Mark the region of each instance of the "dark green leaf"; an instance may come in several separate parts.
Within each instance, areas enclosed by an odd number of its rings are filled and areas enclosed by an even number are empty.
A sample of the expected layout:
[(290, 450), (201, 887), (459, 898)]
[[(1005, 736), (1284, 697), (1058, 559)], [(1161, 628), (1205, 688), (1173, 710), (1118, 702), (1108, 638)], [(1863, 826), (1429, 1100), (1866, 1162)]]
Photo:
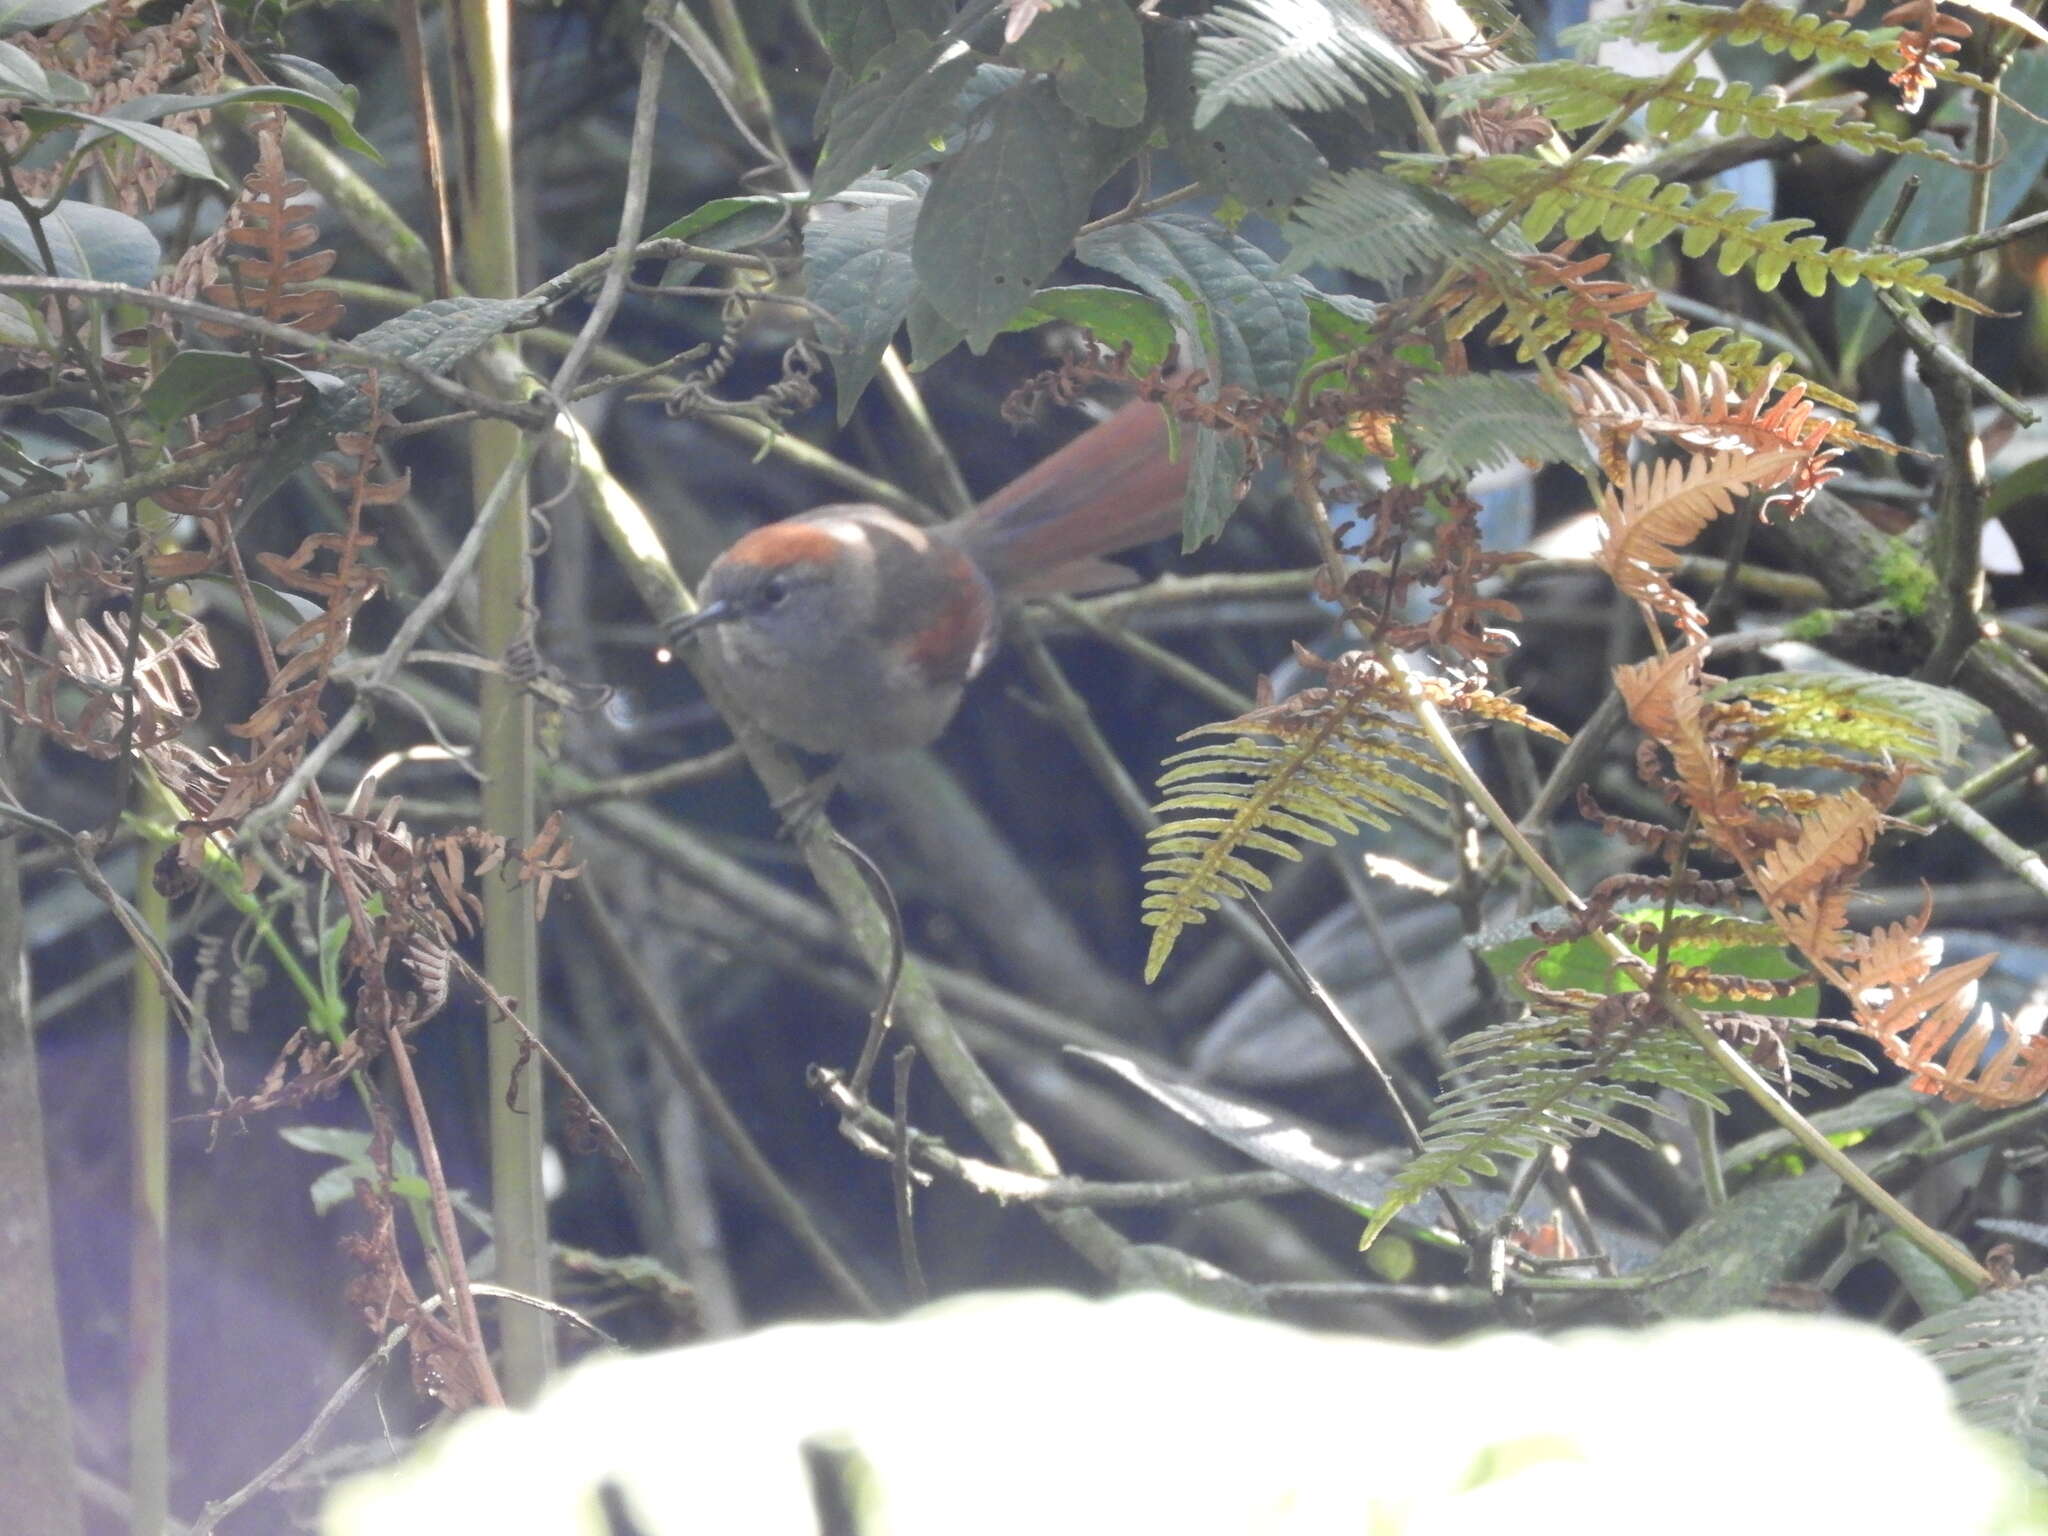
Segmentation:
[(177, 353), (144, 391), (140, 403), (149, 417), (161, 427), (217, 404), (262, 390), (267, 382), (305, 378), (304, 372), (281, 362), (244, 353), (195, 350)]
[(0, 33), (39, 29), (81, 14), (96, 7), (102, 0), (0, 0)]
[(649, 235), (648, 239), (673, 239), (708, 248), (727, 251), (747, 250), (789, 224), (789, 205), (781, 198), (762, 196), (745, 196), (714, 199)]
[(1034, 79), (996, 98), (969, 130), (968, 143), (934, 170), (913, 245), (917, 276), (926, 297), (941, 314), (961, 327), (978, 351), (1023, 307), (1070, 249), (1095, 187), (1086, 126), (1059, 99), (1049, 82)]
[(42, 218), (42, 229), (50, 244), (57, 271), (47, 274), (26, 220), (14, 206), (0, 203), (0, 262), (15, 271), (71, 278), (85, 278), (142, 287), (154, 279), (161, 252), (156, 238), (144, 223), (123, 213), (84, 202), (64, 201)]
[(64, 482), (63, 477), (49, 469), (31, 455), (16, 436), (0, 431), (0, 479), (11, 479), (15, 483), (8, 487), (11, 492), (34, 491), (62, 488)]
[(818, 206), (803, 235), (807, 296), (837, 323), (820, 323), (817, 337), (833, 363), (839, 420), (844, 424), (910, 309), (917, 287), (911, 248), (927, 183), (923, 173), (907, 172), (899, 179), (865, 177), (839, 197)]
[(352, 108), (345, 108), (325, 93), (285, 86), (265, 85), (206, 95), (156, 94), (138, 97), (108, 110), (107, 117), (149, 122), (172, 114), (238, 104), (253, 105), (273, 104), (308, 113), (326, 123), (341, 146), (382, 165), (382, 156), (354, 126)]
[(1758, 1305), (1786, 1277), (1839, 1194), (1840, 1184), (1832, 1173), (1822, 1170), (1794, 1179), (1780, 1179), (1749, 1186), (1680, 1234), (1651, 1269), (1651, 1277), (1672, 1277), (1669, 1283), (1647, 1291), (1652, 1307), (1666, 1316), (1711, 1317)]
[(111, 135), (124, 138), (159, 158), (181, 175), (211, 182), (224, 188), (228, 183), (214, 168), (209, 156), (196, 139), (145, 121), (132, 121), (120, 116), (102, 115), (55, 107), (28, 107), (21, 114), (34, 128), (42, 129), (68, 123), (83, 125), (86, 131), (79, 135), (77, 147), (82, 150)]
[(975, 55), (959, 45), (944, 45), (912, 30), (875, 55), (833, 106), (812, 191), (818, 199), (830, 198), (872, 171), (896, 171), (922, 153), (928, 153), (933, 141), (956, 120), (955, 105), (961, 89), (975, 70)]
[(325, 65), (313, 59), (281, 53), (265, 55), (264, 62), (268, 72), (282, 77), (285, 82), (327, 101), (352, 122), (358, 109), (359, 91), (355, 85), (345, 82)]
[(1145, 116), (1146, 90), (1143, 30), (1136, 14), (1120, 0), (1080, 0), (1039, 15), (1011, 52), (1018, 64), (1054, 75), (1061, 99), (1076, 112), (1098, 122), (1117, 127), (1135, 127)]
[(1180, 451), (1192, 453), (1181, 546), (1186, 553), (1219, 536), (1239, 501), (1246, 472), (1246, 450), (1241, 439), (1199, 427), (1194, 433), (1192, 447), (1184, 442)]
[(834, 63), (844, 70), (858, 72), (873, 58), (907, 32), (916, 31), (931, 35), (943, 32), (951, 20), (951, 7), (943, 0), (811, 0), (811, 18)]
[(965, 332), (942, 315), (921, 294), (914, 298), (906, 320), (911, 350), (911, 367), (915, 370), (925, 369), (965, 341)]
[(1080, 239), (1075, 251), (1083, 261), (1112, 272), (1156, 298), (1194, 340), (1199, 355), (1193, 360), (1221, 384), (1271, 396), (1287, 396), (1309, 349), (1308, 307), (1303, 292), (1264, 251), (1208, 220), (1169, 213), (1118, 224)]
[(1231, 105), (1216, 114), (1199, 130), (1193, 120), (1199, 89), (1192, 73), (1193, 31), (1186, 23), (1172, 23), (1156, 29), (1150, 56), (1153, 79), (1153, 114), (1165, 129), (1170, 148), (1185, 170), (1211, 191), (1234, 198), (1248, 209), (1273, 217), (1299, 199), (1327, 170), (1327, 163), (1313, 143), (1277, 109)]

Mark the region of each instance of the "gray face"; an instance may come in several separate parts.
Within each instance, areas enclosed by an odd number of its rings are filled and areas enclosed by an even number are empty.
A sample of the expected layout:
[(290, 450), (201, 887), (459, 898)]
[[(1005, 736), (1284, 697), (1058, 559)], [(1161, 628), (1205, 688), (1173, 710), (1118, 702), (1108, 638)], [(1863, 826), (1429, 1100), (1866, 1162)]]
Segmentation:
[(853, 617), (846, 612), (846, 595), (823, 568), (805, 564), (763, 567), (745, 562), (721, 563), (710, 572), (702, 595), (704, 602), (728, 603), (733, 616), (716, 626), (714, 633), (718, 646), (735, 663), (769, 667), (798, 662), (814, 662), (841, 647)]

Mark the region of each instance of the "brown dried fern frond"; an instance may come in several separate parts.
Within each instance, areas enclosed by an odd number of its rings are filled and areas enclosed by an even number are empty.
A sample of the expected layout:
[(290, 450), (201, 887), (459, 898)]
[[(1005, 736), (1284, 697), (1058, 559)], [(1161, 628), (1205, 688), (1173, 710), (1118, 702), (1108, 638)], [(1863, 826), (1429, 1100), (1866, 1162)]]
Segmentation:
[(1670, 579), (1680, 563), (1681, 551), (1712, 521), (1733, 511), (1740, 496), (1779, 486), (1798, 473), (1807, 456), (1791, 449), (1763, 453), (1726, 452), (1682, 461), (1665, 461), (1634, 467), (1620, 489), (1608, 492), (1599, 510), (1603, 538), (1595, 560), (1624, 594), (1649, 609), (1669, 617), (1690, 641), (1705, 641), (1706, 615)]
[(1748, 394), (1738, 392), (1718, 362), (1701, 371), (1681, 365), (1676, 391), (1651, 371), (1579, 370), (1561, 378), (1575, 415), (1600, 441), (1602, 462), (1616, 481), (1626, 480), (1627, 448), (1638, 436), (1667, 437), (1698, 453), (1742, 452), (1756, 454), (1789, 451), (1801, 457), (1770, 502), (1796, 515), (1822, 485), (1842, 472), (1831, 466), (1842, 450), (1831, 445), (1832, 422), (1816, 415), (1804, 383), (1796, 383), (1772, 400), (1782, 368), (1774, 365)]
[[(1923, 938), (1928, 915), (1925, 910), (1916, 918), (1882, 928), (1864, 942), (1864, 952), (1841, 965), (1841, 982), (1851, 1001), (1857, 1029), (1874, 1040), (1894, 1063), (1913, 1072), (1913, 1087), (1988, 1109), (2013, 1108), (2048, 1093), (2048, 1037), (2039, 1018), (2028, 1021), (2000, 1017), (1991, 1003), (1978, 1001), (1978, 983), (1997, 957), (1989, 954), (1935, 970), (1939, 946)], [(2006, 1038), (1987, 1060), (1987, 1048), (2001, 1028)]]
[[(188, 667), (217, 665), (205, 627), (192, 621), (174, 633), (145, 614), (136, 647), (131, 706), (124, 708), (123, 689), (131, 643), (128, 615), (110, 610), (99, 615), (99, 627), (67, 615), (51, 590), (45, 589), (45, 603), (54, 660), (23, 644), (17, 636), (0, 631), (0, 710), (16, 721), (37, 728), (69, 748), (103, 760), (120, 755), (125, 744), (144, 751), (172, 741), (198, 717), (199, 705)], [(83, 703), (73, 703), (72, 693), (83, 694)], [(124, 719), (132, 717), (132, 728), (124, 730)]]

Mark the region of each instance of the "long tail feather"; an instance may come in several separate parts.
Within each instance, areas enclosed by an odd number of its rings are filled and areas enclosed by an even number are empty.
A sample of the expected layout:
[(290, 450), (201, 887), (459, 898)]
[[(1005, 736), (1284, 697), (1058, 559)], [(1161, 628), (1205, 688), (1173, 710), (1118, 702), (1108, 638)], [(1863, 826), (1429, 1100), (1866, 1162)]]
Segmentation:
[(993, 495), (955, 526), (955, 535), (1000, 592), (1014, 597), (1097, 590), (1129, 580), (1129, 575), (1103, 558), (1166, 536), (1179, 530), (1188, 475), (1186, 443), (1177, 458), (1170, 457), (1167, 423), (1159, 406), (1135, 400)]

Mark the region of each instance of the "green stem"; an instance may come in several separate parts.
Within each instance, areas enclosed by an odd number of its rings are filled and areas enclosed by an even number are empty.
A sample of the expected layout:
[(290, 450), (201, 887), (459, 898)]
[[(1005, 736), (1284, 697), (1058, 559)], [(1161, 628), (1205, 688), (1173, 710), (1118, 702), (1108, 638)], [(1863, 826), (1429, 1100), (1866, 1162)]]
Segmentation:
[[(134, 968), (128, 1053), (130, 1150), (130, 1289), (128, 1313), (129, 1496), (131, 1536), (160, 1536), (168, 1514), (169, 1456), (167, 1229), (169, 1190), (168, 1174), (169, 1006), (153, 969), (143, 964)], [(161, 944), (170, 928), (169, 903), (153, 882), (151, 861), (140, 860), (136, 907), (145, 924)]]
[[(467, 140), (473, 154), (463, 244), (469, 290), (484, 297), (512, 298), (521, 292), (512, 142), (512, 21), (509, 0), (459, 0), (459, 14), (466, 47), (456, 62), (466, 74)], [(508, 1104), (504, 1087), (520, 1069), (523, 1044), (511, 1023), (494, 1015), (486, 1023), (492, 1203), (500, 1280), (512, 1289), (546, 1300), (552, 1293), (541, 1170), (545, 1119), (541, 1094), (529, 1092), (522, 1108)], [(516, 848), (533, 836), (535, 788), (532, 699), (522, 684), (501, 671), (483, 679), (478, 749), (485, 828)], [(510, 863), (482, 884), (485, 973), (492, 986), (517, 1004), (529, 1028), (541, 1034), (537, 935), (532, 886), (517, 881)], [(529, 591), (528, 513), (523, 483), (487, 533), (479, 564), (479, 627), (482, 654), (498, 661), (526, 632)], [(531, 1402), (553, 1366), (553, 1336), (545, 1313), (517, 1307), (501, 1317), (504, 1391), (514, 1404)], [(522, 452), (521, 432), (504, 422), (482, 421), (472, 427), (472, 485), (479, 505)], [(516, 344), (502, 340), (492, 348), (507, 363), (516, 363)]]

